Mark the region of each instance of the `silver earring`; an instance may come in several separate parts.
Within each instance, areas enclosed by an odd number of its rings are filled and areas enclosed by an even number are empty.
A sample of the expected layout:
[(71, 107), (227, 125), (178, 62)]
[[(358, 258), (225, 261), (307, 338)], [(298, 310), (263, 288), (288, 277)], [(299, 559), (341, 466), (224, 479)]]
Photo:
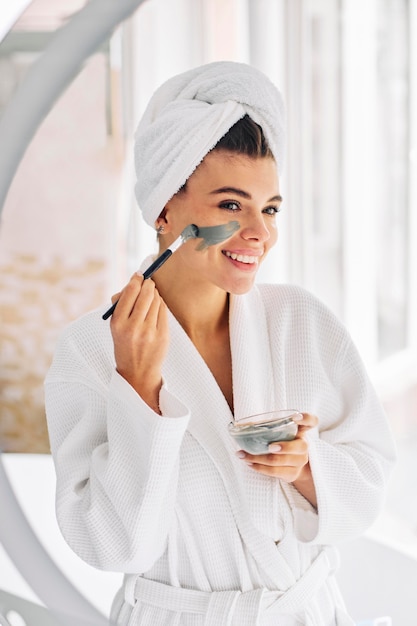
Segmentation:
[(158, 235), (163, 234), (164, 232), (164, 225), (160, 225), (156, 230)]

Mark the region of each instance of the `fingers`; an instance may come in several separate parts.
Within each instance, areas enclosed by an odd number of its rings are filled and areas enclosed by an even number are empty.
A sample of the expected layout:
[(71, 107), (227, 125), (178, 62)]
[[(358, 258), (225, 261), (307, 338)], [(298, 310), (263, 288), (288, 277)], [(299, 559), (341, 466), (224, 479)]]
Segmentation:
[(118, 300), (117, 306), (112, 318), (114, 324), (121, 320), (126, 320), (130, 318), (132, 322), (141, 322), (148, 320), (152, 323), (156, 323), (161, 305), (161, 300), (153, 280), (144, 280), (142, 275), (134, 274), (127, 285), (119, 294), (115, 294), (112, 298), (112, 302)]
[(122, 292), (118, 292), (112, 296), (111, 299), (112, 304), (113, 304), (119, 300), (121, 293)]
[(318, 419), (315, 415), (308, 413), (301, 413), (303, 419), (296, 422), (300, 426), (311, 428), (315, 427), (318, 423)]
[(316, 415), (308, 413), (302, 413), (303, 419), (299, 421), (297, 421), (298, 427), (297, 437), (301, 437), (310, 430), (318, 425), (319, 421)]
[(258, 455), (254, 455), (241, 451), (238, 454), (239, 458), (244, 458), (246, 462), (255, 463), (270, 466), (295, 466), (300, 464), (308, 453), (308, 442), (302, 438), (298, 438), (288, 442), (278, 442), (270, 445), (270, 452), (265, 454)]
[[(119, 319), (125, 319), (130, 317), (134, 309), (138, 298), (142, 291), (142, 287), (144, 286), (143, 293), (146, 293), (146, 287), (145, 282), (142, 276), (135, 274), (131, 278), (129, 282), (121, 292), (118, 299), (118, 303), (115, 311), (112, 317), (112, 321)], [(148, 294), (149, 292), (149, 285), (148, 287)]]
[(160, 297), (159, 299), (159, 305), (156, 325), (159, 333), (162, 329), (164, 329), (168, 328), (168, 308), (164, 301)]
[[(140, 284), (143, 282), (143, 278), (138, 275), (134, 274), (131, 278), (129, 282), (124, 288), (124, 289), (118, 292), (111, 297), (112, 305), (116, 302), (118, 303), (117, 307), (113, 314), (114, 316), (116, 313), (116, 309), (118, 312), (119, 317), (120, 313), (124, 303), (126, 306), (126, 301), (129, 295), (132, 297), (135, 288), (134, 286), (136, 282), (136, 290), (139, 286), (138, 280)], [(119, 305), (123, 295), (123, 300), (119, 308)]]
[(260, 455), (252, 455), (242, 451), (238, 452), (238, 456), (254, 470), (262, 474), (278, 478), (288, 482), (293, 482), (298, 478), (309, 459), (308, 452), (308, 444), (304, 439), (300, 438), (290, 442), (284, 442), (293, 444), (289, 451), (287, 446), (282, 446), (281, 450), (271, 453)]
[(299, 477), (304, 467), (309, 463), (308, 445), (308, 441), (305, 435), (318, 424), (318, 419), (315, 415), (307, 413), (303, 413), (303, 418), (297, 422), (299, 426), (297, 435), (295, 439), (291, 441), (282, 441), (269, 444), (269, 453), (258, 455), (252, 455), (242, 450), (237, 452), (237, 456), (250, 466), (254, 470), (265, 475), (276, 477), (287, 482), (293, 482)]
[(266, 476), (282, 480), (288, 483), (291, 483), (297, 480), (300, 476), (306, 463), (300, 467), (296, 466), (284, 466), (280, 467), (272, 466), (267, 466), (260, 464), (254, 464), (247, 464), (255, 471)]
[(154, 410), (158, 410), (158, 400), (161, 383), (161, 369), (169, 344), (168, 310), (155, 285), (152, 280), (145, 280), (139, 275), (134, 275), (121, 293), (110, 323), (110, 327), (114, 345), (114, 353), (117, 371), (138, 393)]

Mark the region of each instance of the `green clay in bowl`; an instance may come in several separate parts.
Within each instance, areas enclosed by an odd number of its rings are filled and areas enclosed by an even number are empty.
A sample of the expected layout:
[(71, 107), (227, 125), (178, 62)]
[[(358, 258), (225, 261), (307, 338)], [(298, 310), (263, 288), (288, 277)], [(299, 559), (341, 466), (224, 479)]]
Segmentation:
[(268, 453), (270, 444), (276, 442), (293, 440), (297, 434), (298, 430), (298, 425), (292, 418), (297, 416), (302, 417), (298, 411), (294, 410), (280, 410), (271, 412), (247, 417), (243, 419), (234, 421), (229, 424), (229, 432), (234, 439), (239, 448), (251, 454), (255, 455)]

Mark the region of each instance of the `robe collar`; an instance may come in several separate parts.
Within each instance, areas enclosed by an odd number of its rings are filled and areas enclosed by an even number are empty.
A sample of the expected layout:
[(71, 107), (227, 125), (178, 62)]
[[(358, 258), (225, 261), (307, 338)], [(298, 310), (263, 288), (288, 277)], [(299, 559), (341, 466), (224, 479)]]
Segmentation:
[[(256, 286), (248, 294), (230, 297), (229, 325), (232, 365), (234, 415), (237, 420), (249, 415), (270, 411), (275, 408), (274, 380), (270, 344), (264, 304)], [(174, 316), (170, 313), (170, 348), (163, 369), (163, 374), (171, 391), (191, 407), (194, 403), (196, 396), (203, 392), (204, 396), (208, 395), (209, 403), (206, 408), (214, 408), (229, 420), (233, 418), (225, 398), (214, 377), (196, 348)], [(204, 406), (200, 405), (195, 416), (199, 420), (199, 414), (204, 412)]]
[[(170, 346), (162, 371), (167, 388), (189, 408), (191, 414), (188, 431), (196, 439), (212, 460), (223, 480), (234, 514), (236, 523), (242, 538), (261, 568), (284, 589), (294, 583), (294, 574), (275, 546), (274, 542), (263, 535), (253, 526), (244, 495), (245, 486), (242, 481), (242, 461), (236, 458), (236, 449), (228, 431), (228, 425), (233, 417), (228, 404), (214, 377), (192, 342), (174, 316), (170, 314)], [(237, 418), (274, 409), (274, 379), (272, 367), (271, 351), (264, 305), (259, 290), (255, 287), (248, 294), (230, 297), (230, 337), (232, 360), (234, 411)]]

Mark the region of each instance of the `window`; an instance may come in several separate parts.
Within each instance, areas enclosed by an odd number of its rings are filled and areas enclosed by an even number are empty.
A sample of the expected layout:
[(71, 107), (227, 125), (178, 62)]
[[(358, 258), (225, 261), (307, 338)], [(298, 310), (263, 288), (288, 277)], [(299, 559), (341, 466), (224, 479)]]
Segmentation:
[(417, 283), (415, 250), (417, 243), (416, 221), (412, 209), (415, 198), (416, 55), (414, 42), (416, 26), (415, 7), (409, 0), (370, 1), (360, 6), (348, 1), (310, 0), (286, 4), (287, 99), (289, 122), (288, 208), (291, 214), (291, 234), (292, 248), (289, 277), (316, 292), (345, 321), (360, 349), (368, 366), (374, 369), (382, 360), (416, 348), (415, 287)]

